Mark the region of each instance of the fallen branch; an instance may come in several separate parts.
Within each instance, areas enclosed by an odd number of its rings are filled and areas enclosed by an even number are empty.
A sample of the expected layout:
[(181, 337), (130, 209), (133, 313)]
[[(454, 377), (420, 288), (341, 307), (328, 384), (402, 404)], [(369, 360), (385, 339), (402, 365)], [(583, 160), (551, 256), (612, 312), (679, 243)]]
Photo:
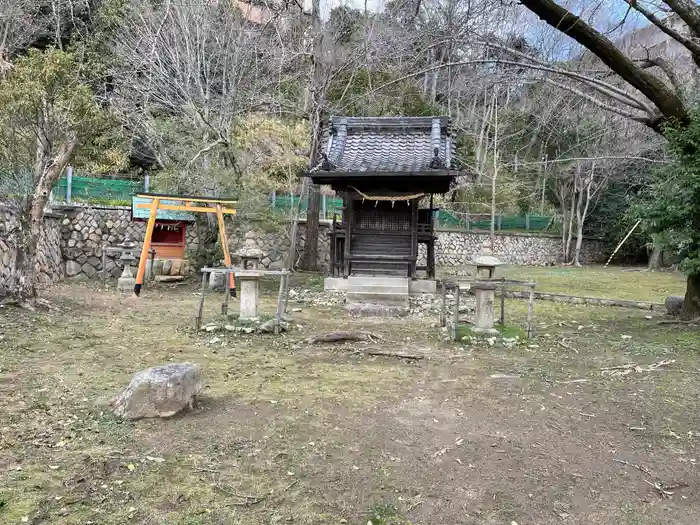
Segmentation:
[(579, 354), (578, 350), (568, 345), (566, 342), (562, 341), (558, 341), (558, 344), (564, 348), (568, 350), (572, 350), (577, 354)]
[(369, 351), (366, 355), (373, 356), (377, 356), (394, 357), (403, 359), (420, 360), (424, 359), (424, 355), (414, 355), (410, 354), (396, 353), (380, 351)]
[(197, 467), (192, 467), (193, 469), (197, 471), (204, 472), (219, 474), (221, 472), (218, 470), (205, 468)]
[(366, 341), (373, 342), (380, 339), (380, 337), (370, 332), (362, 331), (349, 332), (343, 331), (331, 332), (323, 334), (318, 334), (303, 340), (302, 343), (307, 344), (311, 344), (328, 343), (346, 341)]
[(685, 483), (677, 483), (672, 485), (666, 486), (661, 482), (657, 481), (653, 482), (646, 480), (643, 481), (651, 486), (660, 494), (662, 498), (667, 499), (671, 498), (675, 494), (672, 490), (689, 486)]
[(281, 492), (283, 493), (287, 491), (296, 485), (299, 481), (298, 479), (296, 480), (295, 480), (284, 488)]
[(658, 371), (665, 366), (675, 363), (675, 359), (670, 359), (668, 360), (664, 360), (645, 366), (641, 366), (637, 364), (630, 364), (611, 367), (603, 368), (601, 370), (603, 374), (607, 374), (615, 376), (627, 375), (634, 371), (638, 373)]
[(51, 311), (56, 309), (47, 299), (36, 298), (33, 305), (32, 302), (13, 298), (6, 298), (1, 300), (0, 301), (0, 307), (10, 306), (15, 307), (33, 312), (40, 311)]
[[(662, 481), (658, 480), (651, 481), (650, 479), (645, 479), (644, 482), (653, 487), (659, 494), (662, 498), (667, 499), (671, 498), (674, 494), (673, 490), (681, 488), (689, 486), (685, 482), (676, 483), (669, 485), (665, 485)], [(612, 459), (616, 462), (636, 469), (640, 471), (650, 478), (654, 478), (649, 469), (641, 465), (631, 463), (627, 461), (618, 459)]]
[(636, 469), (639, 470), (647, 475), (651, 477), (652, 475), (650, 471), (645, 467), (637, 464), (633, 464), (625, 460), (615, 459), (613, 459), (613, 461)]
[(218, 485), (214, 485), (215, 488), (224, 494), (231, 497), (239, 498), (245, 500), (242, 502), (233, 502), (232, 505), (245, 506), (250, 506), (259, 503), (264, 500), (264, 496), (260, 496), (245, 494), (241, 494), (234, 491), (229, 491)]

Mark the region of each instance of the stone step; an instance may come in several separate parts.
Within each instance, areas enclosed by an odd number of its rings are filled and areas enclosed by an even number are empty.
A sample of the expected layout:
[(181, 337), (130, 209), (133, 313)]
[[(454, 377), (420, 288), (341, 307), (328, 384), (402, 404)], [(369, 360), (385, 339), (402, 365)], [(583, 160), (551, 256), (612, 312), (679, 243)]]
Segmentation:
[(346, 299), (348, 303), (363, 303), (385, 305), (408, 306), (409, 302), (408, 295), (400, 294), (396, 294), (358, 293), (347, 292)]
[(367, 277), (352, 276), (348, 278), (348, 285), (346, 298), (348, 303), (381, 305), (406, 308), (409, 304), (409, 279), (400, 277), (381, 276)]
[(356, 276), (350, 276), (348, 279), (348, 289), (355, 286), (387, 286), (401, 288), (405, 288), (408, 293), (409, 279), (404, 277), (380, 276), (367, 277), (363, 276), (362, 277)]
[(371, 287), (367, 286), (365, 287), (350, 287), (347, 289), (347, 293), (352, 294), (375, 295), (381, 296), (384, 295), (388, 295), (407, 296), (409, 295), (408, 291), (402, 288), (390, 287)]

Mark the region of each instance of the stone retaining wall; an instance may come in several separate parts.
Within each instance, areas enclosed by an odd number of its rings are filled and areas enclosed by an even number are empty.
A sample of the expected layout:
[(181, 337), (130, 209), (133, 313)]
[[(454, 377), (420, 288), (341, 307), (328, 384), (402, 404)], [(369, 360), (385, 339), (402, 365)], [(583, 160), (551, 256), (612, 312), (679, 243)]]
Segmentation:
[[(542, 265), (553, 264), (561, 262), (561, 237), (553, 235), (496, 232), (494, 255), (500, 259), (503, 263), (519, 265)], [(436, 266), (461, 266), (469, 264), (481, 251), (483, 243), (489, 239), (489, 234), (456, 230), (438, 230), (436, 246)], [(601, 242), (594, 239), (584, 239), (581, 254), (581, 264), (588, 264), (600, 263), (605, 261), (605, 254)], [(419, 264), (425, 264), (425, 249), (419, 252)]]
[[(276, 270), (282, 269), (291, 244), (289, 226), (285, 224), (279, 229), (271, 231), (266, 231), (260, 228), (238, 227), (230, 237), (232, 253), (239, 255), (249, 254), (261, 256), (261, 265), (267, 269)], [(330, 229), (328, 224), (322, 222), (319, 229), (318, 252), (317, 259), (320, 270), (328, 270), (330, 263)], [(306, 226), (304, 222), (300, 222), (297, 237), (297, 260), (302, 256), (306, 237)]]
[[(39, 239), (38, 248), (37, 280), (40, 285), (48, 285), (64, 277), (64, 267), (60, 242), (60, 223), (56, 216), (50, 214), (45, 217), (44, 235)], [(6, 209), (0, 206), (0, 288), (12, 269), (15, 267), (18, 250), (16, 239), (17, 230), (19, 224), (15, 217)]]
[[(102, 270), (103, 245), (115, 246), (127, 239), (138, 242), (138, 254), (141, 248), (146, 226), (145, 222), (132, 222), (130, 207), (64, 207), (58, 209), (62, 214), (60, 237), (67, 277), (75, 279), (85, 279), (100, 278)], [(229, 247), (235, 261), (236, 255), (254, 251), (260, 256), (262, 265), (269, 269), (280, 269), (284, 264), (284, 259), (289, 250), (290, 242), (288, 227), (286, 224), (274, 229), (262, 229), (253, 224), (242, 224), (234, 222), (228, 229)], [(322, 222), (319, 234), (319, 266), (323, 271), (329, 267), (330, 252), (329, 225)], [(118, 277), (121, 273), (121, 265), (118, 254), (107, 252), (105, 259), (106, 272), (113, 277)], [(192, 253), (197, 249), (198, 239), (195, 225), (188, 225), (186, 237), (186, 249)], [(305, 224), (301, 221), (297, 238), (297, 251), (302, 254), (306, 232)]]
[[(140, 250), (145, 232), (145, 222), (131, 222), (131, 213), (129, 208), (76, 208), (63, 208), (63, 218), (61, 222), (61, 240), (66, 269), (66, 277), (76, 279), (85, 279), (100, 278), (102, 270), (103, 245), (114, 246), (127, 239), (138, 242)], [(106, 272), (113, 277), (118, 277), (123, 269), (118, 261), (119, 254), (108, 252), (105, 257)]]

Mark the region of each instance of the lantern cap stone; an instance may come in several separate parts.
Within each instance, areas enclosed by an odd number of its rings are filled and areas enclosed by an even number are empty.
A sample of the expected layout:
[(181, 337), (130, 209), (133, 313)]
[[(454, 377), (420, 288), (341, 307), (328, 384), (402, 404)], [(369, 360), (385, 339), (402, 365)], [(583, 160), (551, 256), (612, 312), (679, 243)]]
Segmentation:
[(491, 255), (481, 255), (474, 259), (473, 264), (477, 266), (486, 267), (494, 267), (499, 266), (503, 264), (499, 259)]
[(503, 264), (499, 259), (494, 256), (490, 240), (487, 240), (482, 243), (481, 253), (473, 260), (473, 264), (477, 266), (484, 267), (494, 267), (499, 266)]

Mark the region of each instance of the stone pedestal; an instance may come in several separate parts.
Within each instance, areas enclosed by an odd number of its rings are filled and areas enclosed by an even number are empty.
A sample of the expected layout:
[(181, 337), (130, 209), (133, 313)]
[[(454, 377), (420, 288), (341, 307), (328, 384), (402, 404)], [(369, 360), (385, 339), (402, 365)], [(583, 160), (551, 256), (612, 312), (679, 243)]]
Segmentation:
[(246, 270), (236, 272), (236, 278), (239, 283), (240, 307), (240, 320), (256, 320), (259, 316), (258, 311), (260, 280), (265, 273), (261, 271)]
[(118, 279), (117, 288), (119, 291), (123, 291), (127, 292), (129, 291), (133, 291), (135, 283), (135, 279), (132, 274), (130, 266), (125, 266), (122, 275)]
[(476, 306), (475, 325), (472, 331), (480, 333), (497, 334), (498, 332), (494, 327), (494, 303), (496, 286), (491, 284), (483, 283), (475, 283), (470, 287), (474, 292), (476, 300)]

